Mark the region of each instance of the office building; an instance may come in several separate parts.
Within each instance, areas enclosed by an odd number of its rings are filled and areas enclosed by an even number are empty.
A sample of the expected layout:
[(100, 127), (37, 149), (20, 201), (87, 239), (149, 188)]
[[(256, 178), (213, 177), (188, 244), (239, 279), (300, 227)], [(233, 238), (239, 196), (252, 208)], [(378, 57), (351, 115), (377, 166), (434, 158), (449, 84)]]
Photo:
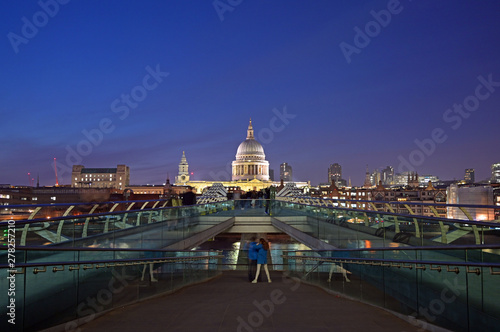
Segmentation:
[(491, 183), (500, 183), (500, 163), (496, 163), (491, 165), (491, 175), (492, 173), (491, 179)]
[(387, 166), (386, 168), (381, 171), (381, 180), (383, 185), (393, 185), (394, 183), (394, 168), (391, 166)]
[(464, 181), (469, 184), (474, 183), (475, 181), (475, 173), (474, 175), (475, 170), (470, 168), (468, 169), (466, 169), (465, 172)]
[(292, 178), (292, 168), (289, 164), (285, 162), (280, 165), (280, 180), (281, 180), (285, 182), (289, 182), (293, 181)]
[(82, 165), (73, 165), (72, 172), (72, 187), (83, 188), (110, 188), (123, 190), (129, 185), (130, 179), (130, 170), (128, 166), (124, 165), (119, 165), (115, 168), (86, 168)]
[(342, 167), (338, 163), (334, 163), (333, 165), (332, 163), (328, 169), (328, 183), (332, 183), (332, 181), (338, 186), (340, 185), (340, 181), (342, 178)]

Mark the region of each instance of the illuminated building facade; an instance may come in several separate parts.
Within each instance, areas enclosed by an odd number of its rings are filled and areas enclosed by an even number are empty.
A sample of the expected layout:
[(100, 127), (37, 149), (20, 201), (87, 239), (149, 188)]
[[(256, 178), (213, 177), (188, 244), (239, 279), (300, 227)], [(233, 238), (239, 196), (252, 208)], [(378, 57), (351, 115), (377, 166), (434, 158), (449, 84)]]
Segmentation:
[(469, 184), (475, 182), (475, 170), (473, 169), (466, 169), (465, 172), (464, 181)]
[[(468, 186), (460, 186), (456, 184), (452, 184), (447, 189), (447, 203), (452, 204), (488, 205), (494, 205), (494, 189), (491, 185), (483, 186), (476, 186), (472, 185)], [(475, 221), (488, 221), (495, 220), (495, 211), (491, 208), (468, 208), (468, 213)], [(448, 212), (447, 216), (448, 218), (468, 220), (467, 215), (458, 207), (448, 207)]]
[(286, 182), (290, 182), (294, 180), (292, 180), (293, 175), (292, 174), (292, 168), (289, 164), (285, 162), (280, 165), (280, 180), (282, 180)]
[[(247, 131), (247, 138), (238, 147), (235, 160), (231, 163), (231, 181), (211, 180), (213, 181), (193, 181), (189, 179), (188, 163), (184, 153), (179, 166), (179, 172), (175, 179), (174, 186), (191, 186), (197, 194), (201, 194), (215, 183), (220, 183), (226, 188), (232, 188), (231, 191), (236, 191), (240, 190), (246, 192), (253, 190), (262, 190), (272, 185), (279, 186), (280, 182), (273, 182), (270, 178), (269, 162), (265, 158), (264, 150), (261, 144), (255, 140), (253, 127), (250, 119)], [(309, 186), (309, 182), (295, 182), (295, 185), (300, 188)]]
[(338, 186), (342, 177), (342, 168), (340, 164), (336, 163), (333, 164), (332, 163), (328, 169), (328, 183), (331, 183), (332, 181)]
[(72, 172), (72, 187), (83, 188), (111, 188), (123, 190), (129, 185), (130, 179), (130, 170), (128, 166), (124, 165), (119, 165), (115, 168), (86, 168), (82, 165), (73, 165)]
[(491, 183), (500, 183), (500, 163), (495, 163), (497, 164), (492, 164), (491, 169), (492, 176), (491, 179)]
[(184, 150), (181, 158), (181, 162), (179, 164), (178, 174), (175, 178), (175, 181), (176, 185), (186, 185), (186, 183), (190, 180), (188, 168), (189, 166), (186, 158)]
[(251, 120), (248, 127), (246, 140), (241, 143), (237, 149), (236, 158), (232, 163), (232, 180), (234, 181), (256, 179), (262, 181), (269, 181), (269, 162), (265, 160), (264, 150), (261, 144), (254, 139), (254, 132)]

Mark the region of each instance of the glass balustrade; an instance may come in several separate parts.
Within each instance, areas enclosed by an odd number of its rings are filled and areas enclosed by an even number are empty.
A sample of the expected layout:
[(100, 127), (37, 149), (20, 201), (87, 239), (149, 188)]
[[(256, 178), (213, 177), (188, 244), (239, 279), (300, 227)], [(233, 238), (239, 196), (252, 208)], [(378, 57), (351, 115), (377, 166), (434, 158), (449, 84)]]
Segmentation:
[[(0, 320), (0, 330), (5, 331), (12, 330), (35, 331), (63, 324), (65, 330), (74, 330), (76, 326), (73, 321), (79, 319), (86, 323), (105, 311), (178, 289), (184, 286), (212, 278), (218, 274), (218, 262), (221, 258), (218, 252), (208, 251), (165, 251), (143, 250), (93, 249), (78, 250), (72, 249), (18, 249), (16, 254), (15, 269), (3, 265), (0, 271), (0, 289), (5, 290), (0, 301), (1, 308), (8, 308), (9, 303), (14, 299), (15, 326), (11, 324), (5, 319)], [(16, 292), (10, 296), (6, 293), (10, 286)], [(13, 274), (14, 270), (22, 273)]]
[(497, 254), (500, 245), (474, 247), (398, 248), (320, 251), (290, 251), (284, 255), (289, 275), (309, 283), (315, 284), (329, 291), (387, 309), (407, 317), (419, 318), (415, 325), (424, 328), (426, 324), (432, 324), (456, 331), (477, 331), (496, 330), (500, 323), (500, 305), (497, 298), (500, 293), (500, 260)]

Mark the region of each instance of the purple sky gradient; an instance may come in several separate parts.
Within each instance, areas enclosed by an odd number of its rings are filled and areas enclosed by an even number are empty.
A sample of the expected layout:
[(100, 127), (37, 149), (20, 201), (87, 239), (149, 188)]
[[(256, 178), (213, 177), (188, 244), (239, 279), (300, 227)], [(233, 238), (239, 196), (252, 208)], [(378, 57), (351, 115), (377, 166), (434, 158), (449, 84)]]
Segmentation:
[[(54, 0), (41, 0), (46, 10), (36, 1), (10, 1), (4, 4), (0, 30), (4, 37), (0, 47), (0, 184), (29, 185), (28, 171), (44, 185), (54, 185), (53, 157), (58, 159), (60, 184), (70, 184), (71, 164), (82, 164), (88, 167), (116, 167), (117, 163), (131, 166), (131, 184), (162, 184), (168, 174), (173, 181), (183, 150), (186, 154), (193, 180), (228, 179), (228, 165), (235, 157), (237, 147), (245, 139), (248, 121), (251, 116), (257, 138), (263, 145), (272, 169), (279, 175), (279, 163), (290, 163), (296, 181), (326, 182), (329, 164), (342, 164), (344, 179), (351, 179), (353, 185), (362, 185), (367, 164), (370, 171), (391, 165), (397, 170), (406, 170), (401, 160), (405, 160), (420, 174), (434, 174), (445, 180), (462, 179), (466, 168), (476, 168), (476, 181), (489, 178), (491, 164), (500, 162), (500, 82), (500, 5), (498, 1), (335, 1), (234, 1), (220, 0), (226, 10), (214, 8), (214, 1), (72, 1), (62, 5)], [(357, 50), (346, 57), (341, 46)], [(465, 103), (471, 111), (454, 109)], [(357, 35), (368, 28), (369, 37)], [(494, 82), (485, 86), (484, 79)]]

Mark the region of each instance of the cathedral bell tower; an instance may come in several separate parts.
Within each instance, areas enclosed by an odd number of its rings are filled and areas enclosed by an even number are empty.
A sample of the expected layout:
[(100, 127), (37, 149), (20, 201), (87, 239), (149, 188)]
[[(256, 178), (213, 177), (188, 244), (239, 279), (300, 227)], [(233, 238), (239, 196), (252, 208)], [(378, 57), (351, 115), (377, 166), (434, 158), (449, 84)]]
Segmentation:
[(184, 150), (182, 156), (179, 166), (178, 174), (175, 178), (175, 184), (178, 185), (185, 185), (190, 180), (189, 177), (188, 164), (186, 158)]

